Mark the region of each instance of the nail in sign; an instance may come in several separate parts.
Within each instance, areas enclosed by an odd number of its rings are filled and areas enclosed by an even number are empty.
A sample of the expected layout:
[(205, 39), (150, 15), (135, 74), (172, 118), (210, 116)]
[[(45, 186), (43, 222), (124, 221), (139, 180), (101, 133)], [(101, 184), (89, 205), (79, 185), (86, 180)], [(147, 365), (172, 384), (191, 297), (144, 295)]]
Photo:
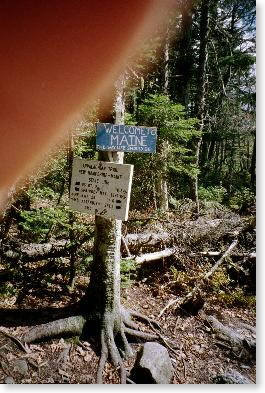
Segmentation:
[(109, 151), (131, 152), (150, 153), (155, 153), (156, 151), (157, 129), (154, 127), (149, 128), (147, 127), (127, 125), (121, 125), (106, 123), (97, 123), (96, 128), (97, 132), (96, 137), (96, 147), (98, 150)]
[(87, 160), (74, 158), (73, 163), (72, 176), (70, 194), (70, 207), (75, 210), (93, 215), (97, 215), (126, 221), (128, 218), (129, 205), (133, 172), (133, 165), (123, 164), (117, 164), (108, 162)]

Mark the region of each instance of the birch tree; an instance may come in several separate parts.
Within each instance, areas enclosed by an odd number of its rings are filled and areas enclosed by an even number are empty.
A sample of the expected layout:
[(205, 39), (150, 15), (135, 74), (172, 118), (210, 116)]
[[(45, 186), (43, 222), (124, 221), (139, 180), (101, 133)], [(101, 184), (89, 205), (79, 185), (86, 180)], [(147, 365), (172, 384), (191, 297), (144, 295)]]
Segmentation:
[[(122, 221), (110, 218), (95, 216), (95, 225), (94, 256), (91, 270), (90, 281), (85, 295), (76, 309), (80, 314), (45, 324), (37, 326), (26, 333), (22, 340), (29, 343), (41, 339), (65, 334), (84, 335), (96, 335), (100, 342), (101, 351), (97, 375), (97, 383), (102, 383), (105, 363), (110, 360), (115, 367), (119, 366), (121, 383), (126, 383), (126, 371), (123, 365), (122, 356), (126, 357), (132, 355), (132, 350), (126, 336), (137, 337), (147, 340), (158, 339), (157, 335), (139, 331), (136, 324), (132, 319), (133, 317), (150, 322), (148, 318), (133, 311), (123, 308), (120, 301), (120, 254)], [(114, 99), (110, 105), (103, 105), (105, 114), (100, 119), (104, 122), (114, 122), (121, 125), (124, 121), (125, 103), (124, 88), (126, 79), (122, 75), (115, 85)], [(100, 152), (98, 159), (104, 161), (108, 161), (123, 164), (124, 153), (118, 152)]]

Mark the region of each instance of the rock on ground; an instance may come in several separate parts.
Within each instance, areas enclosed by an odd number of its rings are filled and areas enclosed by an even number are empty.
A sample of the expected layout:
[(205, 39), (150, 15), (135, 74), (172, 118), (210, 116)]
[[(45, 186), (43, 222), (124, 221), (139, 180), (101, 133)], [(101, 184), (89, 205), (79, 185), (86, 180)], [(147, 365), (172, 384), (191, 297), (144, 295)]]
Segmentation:
[(28, 372), (28, 365), (26, 361), (22, 359), (16, 359), (14, 362), (14, 370), (18, 372), (18, 373), (22, 375), (26, 375)]
[(227, 372), (221, 375), (217, 375), (213, 380), (213, 383), (218, 384), (254, 384), (249, 379), (241, 374), (235, 370), (231, 370), (233, 371)]
[(7, 376), (4, 381), (5, 384), (15, 384), (15, 379), (14, 381), (13, 377), (9, 376)]
[(135, 383), (140, 384), (170, 384), (172, 380), (174, 374), (174, 370), (167, 349), (163, 346), (155, 342), (147, 342), (142, 346), (137, 355), (136, 361), (134, 366), (131, 372), (131, 378)]

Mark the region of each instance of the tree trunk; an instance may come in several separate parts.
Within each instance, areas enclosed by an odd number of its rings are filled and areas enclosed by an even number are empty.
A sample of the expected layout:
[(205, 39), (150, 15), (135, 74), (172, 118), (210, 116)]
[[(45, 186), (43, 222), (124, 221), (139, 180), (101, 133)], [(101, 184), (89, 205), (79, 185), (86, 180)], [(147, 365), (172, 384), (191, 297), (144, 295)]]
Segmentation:
[[(122, 321), (120, 299), (120, 259), (121, 233), (122, 221), (110, 218), (95, 216), (95, 223), (94, 255), (89, 285), (87, 291), (86, 298), (89, 306), (88, 311), (95, 319), (100, 321), (101, 345), (102, 354), (98, 372), (98, 382), (101, 382), (103, 368), (109, 354), (114, 364), (120, 364), (120, 358), (119, 353), (115, 345), (115, 336), (122, 332)], [(118, 124), (124, 124), (125, 103), (124, 96), (124, 87), (125, 81), (123, 76), (115, 83), (115, 98), (113, 107), (115, 115), (115, 121), (111, 115), (111, 109), (107, 111), (103, 121)], [(123, 162), (124, 153), (120, 152), (99, 152), (98, 158), (102, 161), (110, 161), (122, 164)]]
[(253, 148), (251, 160), (250, 174), (251, 176), (251, 185), (253, 189), (255, 188), (256, 180), (256, 133), (255, 136)]
[(165, 178), (162, 177), (158, 179), (157, 184), (157, 193), (159, 196), (159, 208), (162, 212), (166, 212), (168, 209), (168, 191), (167, 182)]
[(121, 233), (121, 227), (122, 221), (96, 216), (96, 224), (94, 248), (94, 257), (90, 279), (90, 283), (87, 292), (87, 296), (89, 303), (89, 310), (97, 319), (100, 318), (103, 329), (111, 329), (115, 332), (119, 331), (120, 323), (120, 255)]
[[(105, 314), (113, 314), (111, 318), (114, 321), (120, 315), (120, 259), (121, 231), (122, 221), (114, 219), (96, 216), (95, 221), (94, 259), (93, 260), (91, 277), (88, 292), (93, 300), (93, 305), (103, 318)], [(115, 85), (114, 103), (112, 103), (112, 109), (105, 110), (103, 121), (118, 124), (124, 124), (125, 103), (124, 96), (124, 87), (125, 83), (124, 76), (121, 76)], [(124, 153), (120, 152), (106, 152), (100, 151), (98, 157), (100, 161), (110, 161), (123, 164)], [(95, 293), (97, 301), (95, 303)], [(112, 111), (116, 116), (113, 117)]]
[[(105, 364), (108, 359), (113, 363), (114, 367), (119, 367), (121, 383), (126, 383), (126, 372), (121, 358), (120, 351), (125, 357), (133, 354), (125, 334), (151, 341), (158, 339), (158, 335), (138, 331), (137, 326), (131, 317), (146, 320), (150, 325), (150, 320), (137, 312), (125, 310), (120, 303), (120, 254), (122, 221), (113, 219), (96, 216), (94, 248), (94, 255), (90, 280), (86, 293), (79, 305), (82, 315), (66, 318), (35, 327), (23, 335), (23, 341), (30, 342), (42, 338), (65, 333), (84, 334), (92, 333), (100, 336), (101, 354), (97, 374), (97, 383), (103, 383), (103, 373)], [(115, 118), (116, 124), (121, 124), (124, 119), (124, 78), (120, 77), (115, 86), (114, 102)], [(122, 163), (124, 154), (119, 152), (99, 152), (99, 160)], [(113, 102), (110, 107), (111, 100), (108, 100), (108, 105), (103, 102), (105, 116), (100, 119), (104, 122), (113, 122)]]
[[(69, 286), (72, 290), (73, 289), (75, 284), (76, 268), (76, 261), (77, 261), (74, 248), (75, 238), (73, 226), (74, 224), (74, 212), (71, 210), (69, 210), (69, 218), (68, 216), (69, 224), (69, 237), (70, 243), (71, 245), (69, 250), (70, 252), (70, 269)], [(69, 177), (69, 193), (70, 195), (71, 180), (73, 157), (74, 153), (73, 152), (73, 137), (71, 132), (70, 130), (68, 137), (68, 151), (67, 153)]]
[(190, 84), (192, 71), (193, 59), (193, 53), (191, 44), (192, 42), (191, 38), (192, 34), (192, 13), (193, 9), (192, 0), (187, 0), (189, 1), (183, 2), (181, 24), (181, 31), (182, 35), (180, 45), (180, 56), (179, 73), (181, 76), (181, 82), (179, 95), (180, 99), (180, 103), (184, 105), (187, 114), (189, 113), (190, 91)]
[(166, 36), (165, 40), (164, 53), (164, 92), (167, 96), (169, 88), (169, 28), (167, 28)]
[[(206, 82), (207, 78), (206, 71), (208, 55), (209, 26), (209, 12), (210, 4), (211, 0), (204, 0), (201, 5), (200, 28), (200, 45), (199, 56), (198, 79), (198, 85), (196, 97), (195, 108), (195, 116), (197, 116), (200, 121), (199, 129), (202, 134), (204, 127), (205, 108), (206, 90)], [(196, 203), (196, 207), (197, 213), (199, 216), (200, 206), (199, 208), (198, 185), (198, 174), (194, 177), (193, 189), (192, 187), (193, 198)], [(202, 135), (197, 142), (195, 157), (195, 164), (198, 169), (199, 166), (200, 149), (202, 141)]]
[(167, 176), (166, 178), (167, 170), (167, 160), (169, 147), (169, 143), (166, 141), (162, 143), (162, 145), (160, 154), (161, 158), (161, 167), (156, 179), (156, 186), (157, 206), (162, 212), (166, 212), (169, 208), (168, 195)]

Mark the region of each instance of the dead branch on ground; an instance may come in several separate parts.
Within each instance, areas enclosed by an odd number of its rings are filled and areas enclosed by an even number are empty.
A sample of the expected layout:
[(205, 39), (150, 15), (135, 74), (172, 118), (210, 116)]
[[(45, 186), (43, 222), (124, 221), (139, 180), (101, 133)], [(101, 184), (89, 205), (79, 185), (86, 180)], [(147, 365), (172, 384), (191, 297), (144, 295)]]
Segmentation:
[(203, 277), (187, 295), (181, 298), (177, 298), (173, 300), (170, 301), (161, 311), (158, 317), (159, 319), (163, 315), (166, 310), (173, 305), (175, 305), (181, 307), (181, 305), (185, 303), (189, 300), (197, 293), (198, 293), (201, 286), (205, 280), (209, 279), (209, 278), (217, 269), (222, 263), (225, 259), (232, 251), (236, 246), (238, 243), (238, 239), (235, 239), (226, 251), (222, 256), (215, 264)]

